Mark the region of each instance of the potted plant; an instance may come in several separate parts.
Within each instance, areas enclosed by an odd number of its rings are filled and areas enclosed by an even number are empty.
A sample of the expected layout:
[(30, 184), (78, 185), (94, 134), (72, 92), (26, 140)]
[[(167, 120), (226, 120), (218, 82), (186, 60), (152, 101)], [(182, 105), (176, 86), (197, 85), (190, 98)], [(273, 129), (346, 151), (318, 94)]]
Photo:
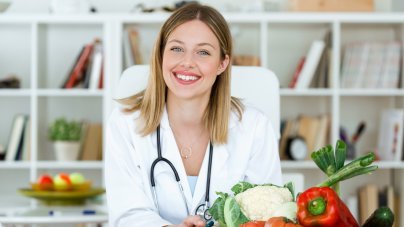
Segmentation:
[(80, 150), (80, 143), (82, 132), (82, 123), (75, 121), (68, 121), (64, 118), (58, 118), (49, 126), (49, 139), (54, 142), (54, 147), (56, 155), (56, 160), (66, 161), (70, 161), (77, 160), (79, 156)]

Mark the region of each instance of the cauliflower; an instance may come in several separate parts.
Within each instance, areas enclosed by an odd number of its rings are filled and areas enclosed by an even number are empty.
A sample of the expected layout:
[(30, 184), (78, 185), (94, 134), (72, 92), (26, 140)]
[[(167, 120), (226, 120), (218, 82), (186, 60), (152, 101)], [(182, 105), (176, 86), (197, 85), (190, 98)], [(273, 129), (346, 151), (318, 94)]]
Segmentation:
[(289, 189), (284, 187), (271, 186), (256, 186), (236, 195), (235, 198), (241, 209), (248, 219), (252, 220), (256, 220), (265, 221), (274, 216), (280, 216), (276, 213), (277, 209), (281, 207), (283, 203), (293, 202), (293, 196)]

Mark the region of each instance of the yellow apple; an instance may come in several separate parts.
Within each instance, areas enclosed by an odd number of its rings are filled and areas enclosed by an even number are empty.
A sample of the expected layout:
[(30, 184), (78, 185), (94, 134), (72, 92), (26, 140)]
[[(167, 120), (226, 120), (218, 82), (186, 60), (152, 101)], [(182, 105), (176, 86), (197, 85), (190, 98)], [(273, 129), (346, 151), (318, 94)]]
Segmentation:
[(60, 191), (64, 191), (71, 190), (72, 188), (72, 184), (70, 180), (69, 175), (65, 173), (60, 173), (55, 176), (54, 177), (53, 181), (55, 190)]

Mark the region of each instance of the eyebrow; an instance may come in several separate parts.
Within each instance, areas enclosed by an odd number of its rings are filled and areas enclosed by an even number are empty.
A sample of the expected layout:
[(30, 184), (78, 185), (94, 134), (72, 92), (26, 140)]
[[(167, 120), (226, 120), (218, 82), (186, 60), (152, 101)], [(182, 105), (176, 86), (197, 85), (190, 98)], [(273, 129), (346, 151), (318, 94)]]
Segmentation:
[[(207, 46), (205, 45), (212, 47), (214, 49), (216, 49), (212, 44), (208, 43), (198, 43), (197, 46)], [(175, 42), (180, 44), (184, 44), (185, 43), (177, 39), (172, 39), (174, 40), (171, 40), (167, 43), (170, 43)]]

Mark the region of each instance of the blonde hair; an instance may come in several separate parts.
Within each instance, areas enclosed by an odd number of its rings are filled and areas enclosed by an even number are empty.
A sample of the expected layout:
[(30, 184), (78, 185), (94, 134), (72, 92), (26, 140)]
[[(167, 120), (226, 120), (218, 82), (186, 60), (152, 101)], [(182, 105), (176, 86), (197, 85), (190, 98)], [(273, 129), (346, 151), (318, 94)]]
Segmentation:
[[(167, 87), (164, 81), (162, 73), (162, 58), (164, 49), (169, 36), (175, 28), (184, 23), (193, 20), (199, 20), (205, 23), (212, 31), (219, 41), (221, 56), (222, 61), (228, 55), (230, 63), (232, 55), (232, 41), (230, 32), (227, 23), (221, 14), (216, 10), (211, 7), (198, 4), (199, 3), (189, 3), (174, 12), (163, 25), (157, 38), (153, 51), (150, 67), (150, 75), (147, 86), (145, 90), (135, 95), (125, 99), (117, 100), (123, 104), (131, 106), (125, 110), (126, 112), (141, 111), (137, 122), (138, 130), (141, 135), (145, 136), (154, 132), (160, 123), (166, 101), (166, 93)], [(208, 106), (205, 111), (204, 118), (205, 125), (210, 131), (210, 135), (211, 141), (215, 144), (222, 144), (227, 142), (229, 121), (232, 110), (238, 115), (239, 120), (241, 120), (244, 107), (240, 100), (231, 96), (231, 74), (231, 63), (230, 64), (217, 79), (213, 85)]]

